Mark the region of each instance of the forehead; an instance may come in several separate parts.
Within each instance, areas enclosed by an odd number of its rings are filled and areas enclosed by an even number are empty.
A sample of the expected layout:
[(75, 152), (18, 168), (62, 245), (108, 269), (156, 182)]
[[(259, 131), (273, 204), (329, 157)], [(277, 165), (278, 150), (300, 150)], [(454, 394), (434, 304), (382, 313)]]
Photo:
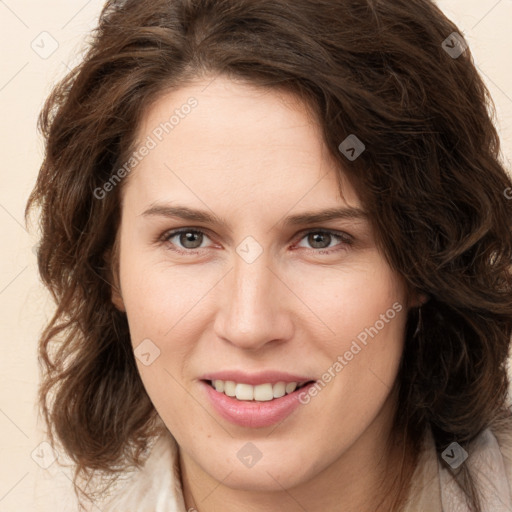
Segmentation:
[[(291, 93), (260, 88), (223, 77), (192, 83), (162, 95), (145, 111), (137, 131), (137, 149), (145, 145), (152, 147), (136, 164), (129, 178), (136, 183), (136, 191), (147, 200), (157, 200), (164, 192), (180, 190), (188, 195), (200, 191), (209, 195), (220, 194), (226, 199), (234, 199), (278, 201), (291, 207), (299, 201), (313, 206), (320, 201), (358, 206), (358, 198), (327, 149), (322, 136), (321, 128), (305, 105)], [(340, 196), (339, 179), (343, 184), (343, 196)]]

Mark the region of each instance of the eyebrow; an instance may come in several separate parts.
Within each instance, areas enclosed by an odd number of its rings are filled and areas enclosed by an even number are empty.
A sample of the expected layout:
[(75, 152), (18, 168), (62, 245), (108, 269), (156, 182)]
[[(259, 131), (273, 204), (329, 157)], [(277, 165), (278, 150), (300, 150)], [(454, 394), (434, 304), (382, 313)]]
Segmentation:
[[(316, 211), (309, 211), (288, 216), (275, 223), (281, 226), (291, 226), (316, 224), (336, 220), (368, 220), (368, 215), (363, 209), (352, 207), (341, 207), (339, 208), (332, 208)], [(218, 216), (212, 212), (205, 211), (179, 205), (157, 204), (153, 204), (140, 215), (145, 216), (160, 216), (198, 222), (222, 225), (227, 227), (230, 224), (223, 218)]]

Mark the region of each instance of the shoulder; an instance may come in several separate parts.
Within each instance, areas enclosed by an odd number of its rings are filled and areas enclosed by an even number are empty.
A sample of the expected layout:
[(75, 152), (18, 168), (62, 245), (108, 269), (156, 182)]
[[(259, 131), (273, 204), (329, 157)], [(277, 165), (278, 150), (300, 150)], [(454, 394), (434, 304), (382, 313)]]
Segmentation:
[(510, 416), (497, 422), (490, 428), (497, 439), (504, 457), (510, 463), (512, 463), (512, 412)]
[[(437, 453), (431, 430), (427, 428), (416, 468), (412, 477), (409, 493), (403, 512), (415, 512), (419, 510), (431, 512), (440, 512), (444, 510), (452, 512), (469, 512), (462, 488), (457, 484), (458, 464), (466, 464), (473, 478), (477, 489), (482, 499), (482, 511), (507, 512), (512, 511), (512, 418), (497, 422), (483, 431), (464, 449), (456, 444), (446, 453)], [(451, 460), (455, 461), (452, 470)]]
[[(455, 446), (458, 451), (462, 450), (461, 460), (467, 465), (482, 503), (482, 510), (497, 512), (509, 512), (512, 508), (512, 418), (507, 418), (495, 423), (480, 433), (468, 446), (467, 451)], [(443, 464), (439, 460), (439, 468), (443, 507), (444, 509), (464, 512), (468, 510), (460, 488), (455, 481), (457, 473), (449, 469), (450, 464), (447, 459), (447, 464)]]
[(179, 469), (177, 442), (167, 430), (156, 439), (143, 467), (139, 470), (133, 472), (118, 485), (107, 500), (102, 506), (102, 512), (146, 512), (150, 510), (154, 512), (185, 512), (185, 505), (183, 499)]
[[(484, 448), (488, 446), (493, 446), (494, 457), (490, 460), (491, 467), (501, 472), (503, 479), (506, 479), (509, 489), (512, 490), (512, 416), (498, 422), (487, 430), (487, 435), (491, 440), (483, 440), (482, 444)], [(494, 460), (494, 465), (491, 464)]]

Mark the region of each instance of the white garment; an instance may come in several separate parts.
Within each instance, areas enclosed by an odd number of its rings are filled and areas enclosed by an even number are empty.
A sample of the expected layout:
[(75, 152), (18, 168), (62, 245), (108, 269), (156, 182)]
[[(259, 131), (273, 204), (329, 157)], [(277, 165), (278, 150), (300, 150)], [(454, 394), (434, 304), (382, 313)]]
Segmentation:
[[(180, 481), (177, 444), (167, 430), (155, 443), (144, 467), (139, 471), (133, 474), (108, 502), (99, 506), (103, 512), (187, 512), (184, 501)], [(470, 445), (468, 457), (464, 464), (469, 464), (477, 479), (477, 484), (484, 495), (483, 512), (512, 512), (512, 500), (510, 486), (512, 479), (512, 433), (493, 434), (488, 428)], [(460, 490), (447, 467), (442, 463), (437, 455), (433, 438), (429, 430), (426, 436), (416, 469), (412, 478), (409, 496), (403, 512), (470, 512)]]
[[(487, 428), (472, 445), (471, 453), (467, 460), (476, 473), (476, 485), (483, 495), (483, 502), (482, 507), (485, 512), (512, 512), (512, 502), (509, 477), (505, 468), (505, 461), (497, 440), (491, 431)], [(470, 512), (462, 500), (460, 491), (447, 469), (439, 464), (440, 484), (443, 510), (447, 512)]]

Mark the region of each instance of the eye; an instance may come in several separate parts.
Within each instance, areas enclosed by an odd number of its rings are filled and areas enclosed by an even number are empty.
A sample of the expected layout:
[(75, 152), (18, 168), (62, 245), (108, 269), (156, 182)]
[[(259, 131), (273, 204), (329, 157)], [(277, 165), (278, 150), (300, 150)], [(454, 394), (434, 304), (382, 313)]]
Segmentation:
[[(353, 245), (353, 239), (350, 235), (340, 232), (335, 232), (328, 230), (321, 230), (317, 229), (302, 233), (300, 242), (304, 241), (309, 244), (312, 251), (319, 254), (328, 254), (342, 250), (346, 250), (348, 246)], [(209, 238), (204, 231), (196, 229), (183, 228), (181, 229), (167, 232), (162, 235), (161, 240), (167, 244), (170, 249), (181, 254), (197, 254), (198, 250), (208, 247), (202, 243)], [(300, 243), (296, 247), (302, 247), (309, 249)]]
[(166, 233), (162, 239), (177, 249), (173, 249), (180, 253), (189, 253), (196, 249), (200, 249), (205, 247), (201, 247), (202, 243), (207, 236), (204, 232), (198, 230), (188, 229), (182, 229)]
[[(320, 251), (314, 251), (323, 254), (335, 252), (341, 250), (345, 250), (347, 245), (351, 245), (353, 241), (352, 237), (345, 233), (340, 233), (327, 230), (311, 230), (303, 234), (301, 241), (304, 240), (314, 249), (320, 249)], [(336, 246), (339, 245), (341, 246), (333, 250), (325, 250)], [(339, 243), (331, 246), (332, 242), (337, 242)], [(303, 247), (305, 246), (299, 244), (298, 246)]]

